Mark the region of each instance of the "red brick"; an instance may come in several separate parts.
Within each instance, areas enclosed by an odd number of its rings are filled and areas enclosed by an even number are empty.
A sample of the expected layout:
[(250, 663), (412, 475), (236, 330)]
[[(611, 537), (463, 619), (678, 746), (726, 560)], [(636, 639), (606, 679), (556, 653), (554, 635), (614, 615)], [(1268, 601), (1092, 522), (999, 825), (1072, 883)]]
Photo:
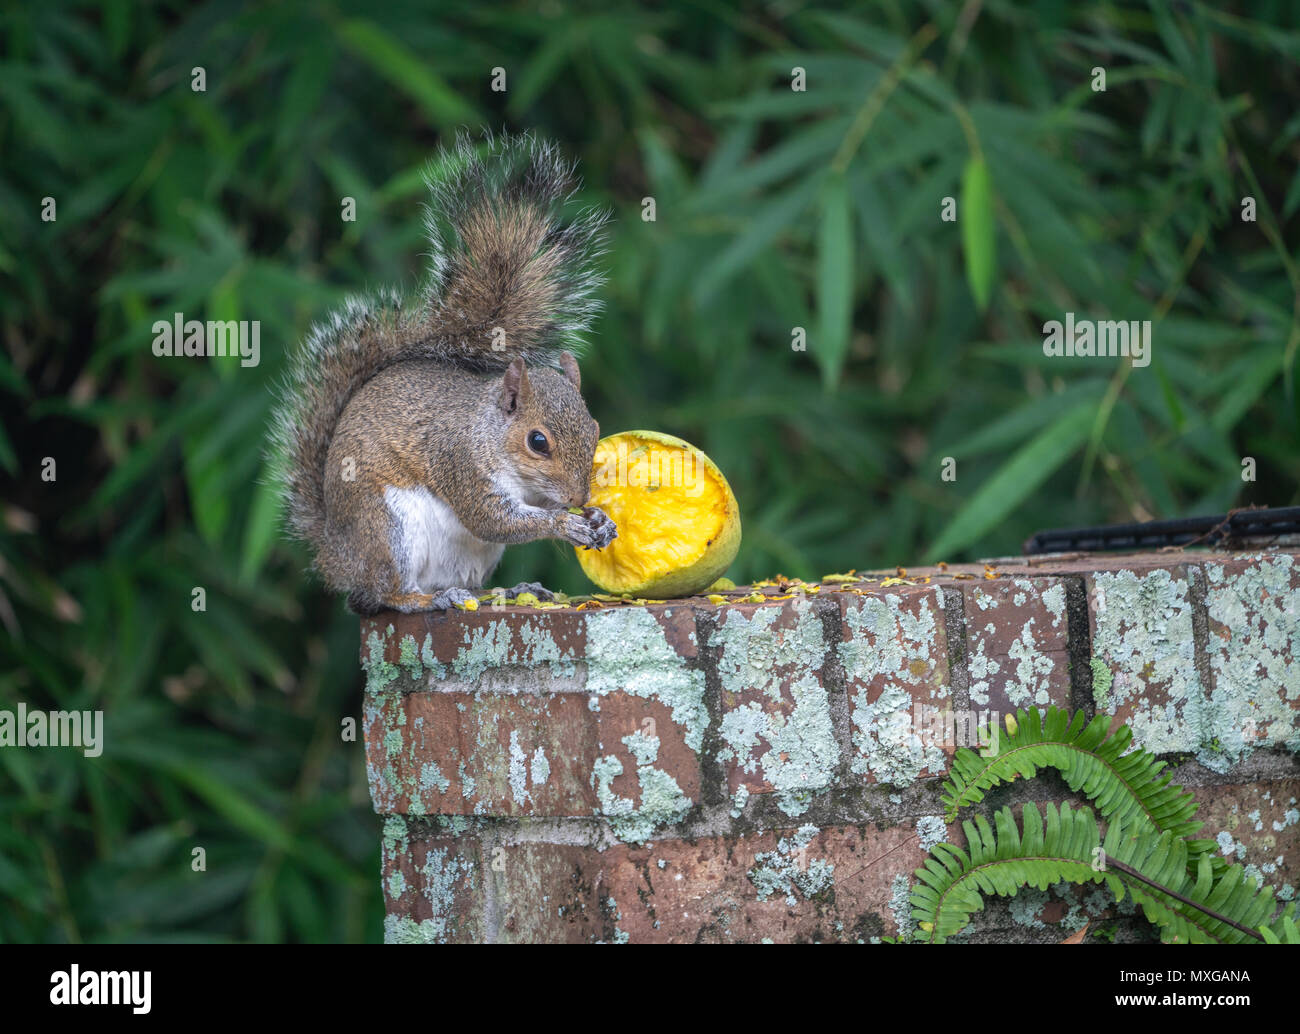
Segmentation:
[(1091, 628), (1094, 697), (1098, 712), (1113, 716), (1112, 729), (1127, 723), (1133, 730), (1135, 743), (1155, 753), (1196, 750), (1201, 741), (1201, 715), (1205, 692), (1196, 667), (1193, 624), (1193, 597), (1188, 569), (1182, 564), (1123, 566), (1085, 576)]
[[(909, 894), (913, 871), (925, 857), (915, 830), (911, 823), (880, 831), (872, 827), (833, 827), (812, 833), (802, 851), (795, 848), (797, 829), (690, 841), (670, 839), (640, 847), (620, 845), (601, 852), (588, 848), (531, 843), (503, 848), (502, 871), (495, 874), (503, 903), (502, 940), (625, 940), (644, 943), (847, 941), (899, 934), (898, 918), (910, 923)], [(815, 878), (818, 861), (834, 867), (825, 882)], [(791, 870), (807, 881), (801, 890)], [(763, 901), (760, 883), (768, 892)]]
[(837, 646), (847, 688), (854, 753), (849, 764), (853, 772), (871, 781), (907, 785), (916, 779), (945, 773), (957, 745), (943, 736), (931, 734), (944, 728), (942, 716), (951, 714), (954, 706), (950, 679), (943, 599), (939, 588), (933, 585), (835, 594), (841, 610), (842, 642)]
[[(622, 765), (622, 774), (606, 780), (609, 793), (641, 807), (641, 766), (624, 738), (637, 734), (659, 740), (653, 767), (670, 773), (689, 803), (700, 797), (698, 750), (706, 721), (703, 673), (696, 670), (695, 620), (689, 606), (673, 605), (588, 612), (511, 607), (467, 613), (388, 615), (367, 622), (364, 656), (371, 662), (364, 723), (371, 796), (380, 813), (588, 816), (601, 808), (594, 768), (599, 759)], [(688, 707), (691, 691), (698, 695), (698, 707)]]
[(1192, 788), (1199, 805), (1196, 818), (1206, 824), (1196, 836), (1220, 841), (1216, 852), (1229, 863), (1246, 865), (1248, 874), (1279, 892), (1284, 889), (1288, 900), (1294, 897), (1296, 888), (1300, 886), (1300, 779), (1284, 779), (1241, 785), (1230, 784)]
[(1052, 705), (1067, 709), (1070, 704), (1070, 682), (1065, 584), (1059, 580), (1017, 578), (958, 583), (963, 594), (971, 707), (977, 711), (992, 710), (993, 718), (1035, 705), (1044, 711)]
[(1300, 562), (1287, 554), (1266, 557), (1248, 556), (1203, 561), (1201, 566), (1206, 578), (1206, 591), (1209, 717), (1207, 735), (1230, 762), (1254, 748), (1294, 745), (1300, 738)]
[(812, 795), (830, 785), (839, 761), (839, 749), (832, 726), (829, 695), (823, 682), (827, 649), (823, 623), (811, 599), (797, 598), (779, 603), (731, 605), (710, 634), (709, 645), (717, 647), (717, 666), (721, 688), (721, 745), (719, 755), (728, 794), (733, 795), (742, 787), (754, 794), (777, 793), (779, 803), (791, 814), (801, 814)]
[(634, 757), (622, 738), (651, 728), (660, 741), (658, 764), (672, 774), (685, 795), (696, 801), (701, 791), (697, 755), (685, 745), (683, 730), (664, 703), (617, 693), (602, 697), (595, 711), (586, 692), (483, 694), (431, 691), (387, 696), (367, 706), (365, 734), (373, 801), (381, 813), (578, 816), (600, 810), (592, 779), (593, 766), (600, 756), (617, 756), (624, 764), (624, 774), (613, 779), (611, 789), (617, 795), (641, 804)]
[(385, 940), (392, 943), (482, 943), (489, 933), (483, 922), (483, 906), (486, 890), (484, 860), (478, 843), (471, 838), (440, 835), (407, 837), (402, 819), (388, 819), (382, 851), (382, 883), (386, 909)]

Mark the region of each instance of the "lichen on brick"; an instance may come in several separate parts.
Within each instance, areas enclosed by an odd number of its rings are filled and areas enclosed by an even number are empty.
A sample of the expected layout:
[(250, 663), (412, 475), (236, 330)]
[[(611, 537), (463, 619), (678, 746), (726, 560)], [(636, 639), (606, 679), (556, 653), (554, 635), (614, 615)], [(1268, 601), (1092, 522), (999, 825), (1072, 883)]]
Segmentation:
[(419, 787), (427, 793), (436, 789), (439, 794), (445, 794), (450, 786), (450, 780), (444, 776), (436, 762), (429, 761), (421, 764), (419, 780)]
[(1110, 700), (1109, 694), (1113, 679), (1112, 673), (1106, 662), (1099, 657), (1093, 656), (1089, 661), (1092, 677), (1092, 690), (1095, 707), (1100, 711), (1108, 711)]
[(455, 899), (458, 884), (465, 884), (472, 890), (474, 882), (472, 876), (475, 865), (445, 849), (430, 847), (427, 853), (426, 860), (421, 872), (423, 879), (423, 892), (432, 910), (432, 917), (419, 923), (419, 934), (424, 943), (444, 943), (458, 917)]
[(437, 944), (445, 942), (445, 924), (432, 919), (428, 919), (417, 922), (408, 917), (388, 914), (384, 922), (384, 943), (389, 944)]
[(381, 851), (387, 856), (404, 853), (409, 845), (407, 825), (404, 818), (394, 815), (387, 815), (384, 820), (381, 835)]
[(1108, 667), (1112, 676), (1105, 711), (1113, 716), (1121, 706), (1128, 709), (1127, 721), (1133, 731), (1135, 743), (1157, 754), (1195, 750), (1202, 740), (1203, 690), (1195, 663), (1191, 600), (1187, 579), (1158, 568), (1141, 575), (1125, 570), (1093, 574), (1094, 655)]
[(627, 736), (623, 737), (622, 741), (628, 748), (638, 766), (651, 765), (657, 760), (660, 743), (659, 737), (637, 730)]
[(513, 800), (518, 804), (524, 803), (529, 799), (528, 782), (527, 756), (520, 745), (518, 730), (512, 730), (510, 735), (509, 754), (509, 771), (508, 778)]
[(1062, 630), (1062, 624), (1066, 619), (1066, 611), (1067, 605), (1066, 594), (1064, 585), (1058, 582), (1041, 593), (1041, 598), (1053, 619), (1053, 630)]
[(367, 639), (365, 655), (362, 660), (362, 665), (367, 674), (366, 691), (368, 695), (378, 697), (386, 693), (390, 684), (396, 680), (401, 673), (399, 666), (387, 661), (385, 657), (388, 637), (395, 632), (390, 624), (386, 636), (382, 636), (373, 628)]
[[(946, 708), (951, 702), (943, 681), (947, 671), (939, 661), (944, 649), (941, 615), (934, 594), (919, 598), (917, 614), (912, 613), (901, 596), (865, 597), (860, 607), (848, 607), (844, 619), (850, 640), (836, 646), (849, 684), (862, 687), (850, 693), (853, 746), (852, 771), (858, 774), (871, 773), (879, 782), (900, 785), (913, 783), (925, 769), (937, 773), (946, 769), (946, 757), (940, 743), (927, 741), (913, 719), (914, 705), (923, 702)], [(879, 686), (875, 700), (870, 697)]]
[(1245, 565), (1228, 568), (1221, 564), (1206, 564), (1206, 608), (1210, 630), (1208, 657), (1213, 688), (1209, 696), (1206, 738), (1218, 745), (1213, 758), (1224, 765), (1242, 760), (1258, 747), (1283, 746), (1292, 751), (1300, 751), (1300, 588), (1296, 587), (1295, 560), (1287, 554), (1253, 558)]
[(1021, 888), (1009, 901), (1009, 913), (1014, 922), (1029, 929), (1041, 929), (1046, 926), (1042, 918), (1043, 908), (1051, 901), (1048, 892), (1031, 886)]
[(795, 906), (798, 900), (796, 893), (809, 898), (831, 889), (834, 884), (834, 865), (824, 859), (808, 859), (806, 855), (807, 848), (819, 831), (815, 825), (802, 825), (790, 838), (780, 838), (774, 851), (757, 853), (754, 865), (746, 874), (758, 892), (758, 901), (765, 901), (775, 894), (783, 895), (787, 905)]
[(1029, 618), (1025, 623), (1019, 636), (1008, 648), (1008, 658), (1015, 664), (1015, 677), (1006, 684), (1006, 692), (1013, 707), (1025, 709), (1035, 704), (1041, 708), (1050, 704), (1051, 676), (1055, 669), (1056, 661), (1047, 654), (1039, 650), (1033, 634), (1034, 618)]
[(700, 751), (708, 721), (703, 673), (690, 667), (668, 641), (663, 628), (650, 610), (641, 606), (598, 611), (589, 615), (587, 625), (587, 689), (596, 699), (617, 692), (659, 701), (669, 708), (673, 718), (684, 730), (684, 742), (691, 750)]
[(901, 872), (892, 877), (889, 909), (894, 919), (898, 932), (898, 937), (902, 942), (911, 939), (915, 928), (915, 921), (912, 916), (910, 899), (911, 881), (907, 873)]
[(625, 842), (642, 843), (650, 839), (659, 828), (680, 821), (692, 807), (691, 802), (671, 775), (655, 766), (658, 755), (659, 739), (637, 730), (622, 740), (638, 763), (635, 769), (641, 802), (639, 806), (632, 800), (615, 794), (612, 789), (613, 780), (624, 773), (623, 762), (615, 755), (603, 755), (594, 762), (591, 780), (599, 805), (597, 813), (607, 817), (614, 835)]
[[(1059, 642), (1065, 615), (1065, 590), (1058, 583), (1041, 592), (1030, 579), (1017, 579), (1007, 583), (992, 583), (989, 589), (976, 584), (968, 592), (980, 614), (971, 610), (968, 637), (969, 698), (973, 707), (981, 708), (990, 706), (995, 684), (1012, 708), (1045, 707), (1052, 703), (1052, 680), (1059, 662), (1057, 657), (1040, 647), (1040, 640), (1047, 643)], [(1035, 597), (1042, 602), (1046, 615), (1036, 606), (1027, 612), (1022, 609)], [(1018, 622), (1019, 628), (1013, 638), (1007, 635)], [(990, 656), (990, 646), (997, 652)]]
[[(825, 649), (823, 626), (813, 607), (805, 603), (801, 607), (756, 609), (749, 618), (740, 610), (729, 611), (709, 635), (709, 646), (721, 648), (718, 670), (723, 691), (731, 696), (762, 694), (768, 705), (751, 699), (723, 713), (721, 725), (722, 746), (717, 754), (720, 763), (736, 762), (746, 774), (759, 774), (773, 789), (779, 807), (791, 816), (804, 813), (810, 805), (814, 794), (832, 783), (840, 749), (834, 737), (828, 693), (813, 672), (823, 665)], [(779, 618), (793, 614), (792, 624), (774, 627)]]
[(413, 887), (400, 866), (409, 863), (412, 849), (406, 820), (398, 816), (388, 816), (384, 821), (381, 840), (382, 870), (388, 874), (385, 887), (389, 900), (389, 913), (385, 918), (384, 938), (386, 943), (444, 943), (455, 924), (460, 921), (456, 909), (455, 895), (458, 885), (472, 891), (475, 887), (474, 865), (444, 849), (430, 848), (416, 884), (432, 906), (432, 917), (419, 922), (391, 911), (397, 900)]
[(476, 680), (487, 670), (505, 665), (509, 660), (512, 643), (512, 636), (508, 622), (503, 619), (495, 619), (482, 626), (464, 626), (463, 644), (451, 664), (451, 670), (459, 679)]
[(520, 625), (518, 633), (522, 646), (523, 659), (531, 665), (548, 664), (557, 675), (572, 676), (576, 669), (575, 659), (562, 650), (547, 627), (543, 618), (539, 617), (524, 622)]
[(535, 786), (544, 786), (549, 779), (551, 771), (550, 764), (542, 747), (538, 746), (535, 751), (531, 760), (530, 771), (532, 782)]
[(411, 678), (417, 682), (422, 679), (424, 672), (424, 666), (419, 647), (413, 635), (407, 634), (399, 642), (399, 664), (406, 669)]
[(1215, 839), (1222, 855), (1244, 861), (1247, 849), (1245, 844), (1234, 839), (1229, 832), (1224, 831), (1217, 834)]
[(942, 817), (937, 815), (920, 817), (915, 825), (916, 833), (922, 849), (928, 852), (937, 844), (946, 841), (948, 834), (947, 827)]
[[(973, 707), (985, 707), (989, 706), (992, 677), (1001, 671), (1001, 663), (986, 655), (984, 638), (972, 636), (976, 643), (969, 653), (968, 668), (970, 679), (969, 694)], [(995, 630), (995, 626), (990, 622), (985, 629), (991, 635)]]

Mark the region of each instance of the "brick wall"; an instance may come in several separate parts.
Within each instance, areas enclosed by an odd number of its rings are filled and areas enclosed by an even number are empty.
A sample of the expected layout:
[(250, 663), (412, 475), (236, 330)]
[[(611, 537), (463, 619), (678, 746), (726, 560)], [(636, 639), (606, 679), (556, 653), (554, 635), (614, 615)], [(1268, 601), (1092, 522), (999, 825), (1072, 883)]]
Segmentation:
[[(878, 574), (801, 593), (778, 585), (730, 593), (721, 604), (702, 597), (662, 604), (540, 609), (510, 606), (439, 615), (383, 615), (362, 621), (362, 661), (368, 673), (364, 725), (370, 791), (383, 820), (383, 880), (388, 941), (854, 941), (909, 934), (912, 873), (938, 839), (962, 843), (961, 825), (942, 822), (941, 781), (957, 745), (970, 742), (974, 722), (1035, 704), (1109, 714), (1133, 727), (1136, 743), (1167, 758), (1176, 781), (1195, 790), (1205, 835), (1288, 898), (1300, 880), (1300, 553), (1216, 554), (1187, 551), (1123, 556), (1064, 556)], [(1147, 939), (1153, 934), (1128, 905), (1116, 908), (1101, 888), (1059, 888), (988, 901), (964, 939), (1059, 941), (1087, 920), (1109, 939)], [(1076, 798), (1053, 771), (994, 790), (983, 807)]]

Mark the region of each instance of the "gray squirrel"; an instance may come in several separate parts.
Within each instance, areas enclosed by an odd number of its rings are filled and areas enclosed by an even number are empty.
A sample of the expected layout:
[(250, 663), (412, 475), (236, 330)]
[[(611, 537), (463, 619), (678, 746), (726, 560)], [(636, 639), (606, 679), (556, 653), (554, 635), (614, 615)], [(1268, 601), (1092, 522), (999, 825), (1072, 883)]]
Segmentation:
[[(560, 222), (577, 186), (573, 168), (552, 145), (530, 135), (489, 137), (486, 156), (463, 134), (439, 155), (427, 180), (433, 197), (425, 220), (432, 260), (426, 284), (410, 302), (390, 291), (368, 301), (354, 300), (325, 324), (315, 325), (292, 359), (273, 422), (273, 438), (281, 460), (278, 474), (290, 530), (313, 548), (316, 567), (329, 587), (346, 594), (354, 612), (443, 610), (468, 601), (496, 567), (506, 544), (554, 537), (588, 548), (605, 548), (618, 532), (607, 514), (586, 504), (599, 429), (580, 395), (580, 375), (574, 353), (599, 306), (592, 295), (602, 282), (592, 263), (603, 247), (606, 212), (585, 209)], [(511, 598), (526, 590), (550, 597), (537, 583), (524, 583), (507, 592)]]

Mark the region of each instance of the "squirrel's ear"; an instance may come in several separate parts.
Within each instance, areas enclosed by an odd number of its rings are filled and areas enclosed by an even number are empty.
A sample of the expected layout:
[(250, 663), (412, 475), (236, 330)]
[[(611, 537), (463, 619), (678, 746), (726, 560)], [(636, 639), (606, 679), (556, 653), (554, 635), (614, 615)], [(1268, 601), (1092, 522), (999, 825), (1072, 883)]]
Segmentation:
[(574, 356), (569, 351), (565, 350), (560, 353), (559, 360), (562, 370), (575, 389), (580, 389), (580, 374), (577, 362)]
[(506, 415), (513, 415), (522, 403), (526, 403), (531, 393), (523, 358), (515, 358), (504, 373), (499, 398), (499, 406)]

